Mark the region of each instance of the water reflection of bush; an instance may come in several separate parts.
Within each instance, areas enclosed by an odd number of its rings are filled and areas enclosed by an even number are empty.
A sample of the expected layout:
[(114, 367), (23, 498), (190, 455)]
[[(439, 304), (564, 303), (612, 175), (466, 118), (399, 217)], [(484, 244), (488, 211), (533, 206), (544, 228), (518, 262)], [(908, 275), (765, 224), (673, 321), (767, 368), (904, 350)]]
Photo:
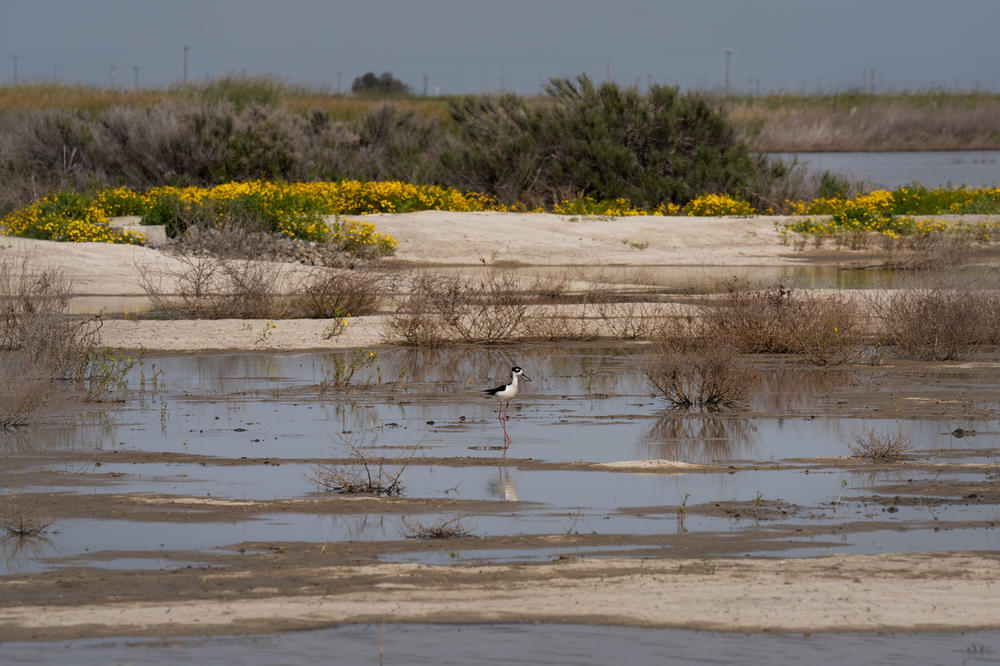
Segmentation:
[(10, 574), (18, 574), (30, 562), (40, 559), (45, 556), (46, 552), (54, 549), (54, 543), (44, 535), (31, 535), (23, 536), (6, 534), (0, 537), (0, 555), (3, 559), (6, 572)]
[(799, 365), (794, 367), (763, 368), (759, 370), (760, 381), (758, 393), (752, 398), (750, 406), (754, 411), (773, 412), (796, 412), (815, 409), (817, 396), (831, 391), (849, 381), (849, 377), (844, 373), (807, 367)]
[(89, 451), (105, 448), (106, 442), (112, 446), (120, 440), (116, 429), (107, 425), (97, 428), (87, 428), (75, 425), (37, 426), (30, 429), (0, 429), (0, 457), (12, 457), (20, 455), (33, 455), (49, 450), (81, 449)]
[(666, 413), (642, 436), (641, 441), (647, 445), (649, 457), (653, 459), (677, 460), (685, 462), (703, 464), (753, 458), (757, 451), (758, 435), (756, 421), (741, 414), (707, 413), (693, 414), (689, 412), (672, 411)]

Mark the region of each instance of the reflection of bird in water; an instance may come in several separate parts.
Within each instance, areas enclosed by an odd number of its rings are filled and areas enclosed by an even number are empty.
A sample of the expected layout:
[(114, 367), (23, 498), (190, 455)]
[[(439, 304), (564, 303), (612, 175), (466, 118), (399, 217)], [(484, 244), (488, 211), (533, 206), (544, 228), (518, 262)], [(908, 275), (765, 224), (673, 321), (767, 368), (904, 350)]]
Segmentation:
[(509, 470), (506, 466), (502, 465), (498, 467), (498, 476), (496, 480), (491, 480), (488, 485), (488, 491), (492, 494), (506, 501), (518, 501), (517, 489), (515, 483), (510, 479)]
[(511, 371), (512, 376), (510, 383), (493, 388), (484, 390), (484, 393), (497, 397), (500, 401), (500, 407), (498, 411), (498, 419), (502, 425), (505, 438), (505, 452), (511, 441), (506, 429), (507, 413), (509, 409), (510, 401), (518, 394), (519, 388), (519, 378), (523, 378), (527, 381), (533, 381), (526, 375), (524, 375), (520, 367), (514, 366)]

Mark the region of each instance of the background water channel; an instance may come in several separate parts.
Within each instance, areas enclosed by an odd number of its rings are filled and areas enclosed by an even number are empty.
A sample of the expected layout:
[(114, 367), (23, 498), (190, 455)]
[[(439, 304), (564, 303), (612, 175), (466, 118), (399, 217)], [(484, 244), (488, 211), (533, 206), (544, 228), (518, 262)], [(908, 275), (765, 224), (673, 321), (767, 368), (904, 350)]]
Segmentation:
[(1000, 182), (1000, 151), (932, 151), (928, 152), (837, 152), (815, 153), (774, 153), (773, 156), (788, 162), (794, 159), (811, 171), (819, 172), (828, 171), (844, 175), (852, 181), (862, 181), (870, 187), (894, 189), (905, 185), (918, 184), (928, 187), (996, 187)]

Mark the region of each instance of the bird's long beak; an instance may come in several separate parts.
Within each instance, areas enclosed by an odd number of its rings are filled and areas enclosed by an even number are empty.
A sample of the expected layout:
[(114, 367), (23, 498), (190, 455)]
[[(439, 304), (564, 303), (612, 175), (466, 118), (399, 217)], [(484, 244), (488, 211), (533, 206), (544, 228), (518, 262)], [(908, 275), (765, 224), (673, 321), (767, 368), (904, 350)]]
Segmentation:
[(530, 381), (534, 381), (531, 378), (526, 375), (524, 375), (523, 373), (519, 376), (522, 378), (530, 382)]

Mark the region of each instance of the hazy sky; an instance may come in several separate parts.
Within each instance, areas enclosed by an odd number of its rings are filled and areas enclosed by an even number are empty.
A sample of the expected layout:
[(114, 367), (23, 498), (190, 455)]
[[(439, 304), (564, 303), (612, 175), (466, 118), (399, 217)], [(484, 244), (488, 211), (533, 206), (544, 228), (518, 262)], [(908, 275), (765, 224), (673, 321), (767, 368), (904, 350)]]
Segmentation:
[(608, 71), (619, 84), (669, 83), (689, 87), (720, 87), (725, 78), (725, 50), (731, 51), (730, 86), (740, 90), (833, 90), (860, 86), (873, 68), (878, 90), (941, 86), (997, 90), (1000, 73), (1000, 0), (490, 0), (18, 0), (3, 0), (0, 10), (0, 76), (2, 82), (27, 81), (51, 78), (67, 82), (133, 87), (137, 70), (141, 86), (162, 86), (182, 80), (184, 46), (188, 46), (188, 80), (198, 80), (230, 73), (270, 74), (295, 82), (347, 90), (356, 75), (389, 71), (419, 93), (425, 90), (444, 94), (504, 90), (536, 94), (548, 78), (586, 73), (602, 82)]

